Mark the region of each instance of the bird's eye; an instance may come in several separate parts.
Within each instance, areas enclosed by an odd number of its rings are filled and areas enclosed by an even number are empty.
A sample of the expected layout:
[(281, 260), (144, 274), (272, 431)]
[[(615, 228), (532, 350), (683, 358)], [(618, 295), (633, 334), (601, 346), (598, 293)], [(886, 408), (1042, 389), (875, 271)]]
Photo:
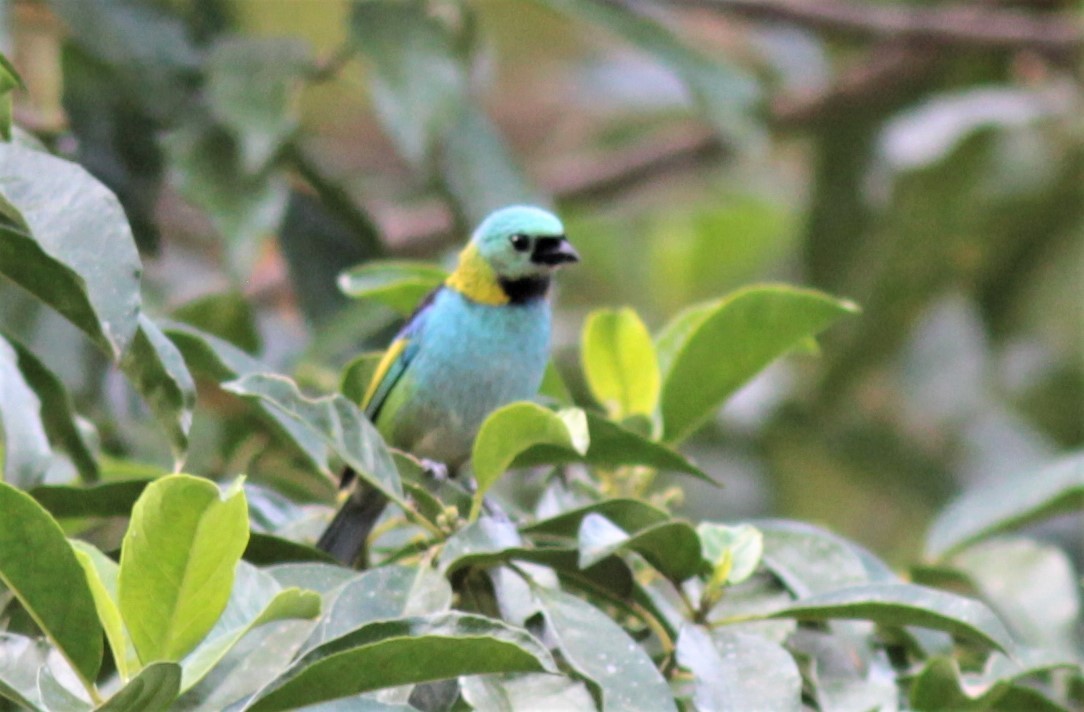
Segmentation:
[(510, 237), (510, 241), (513, 247), (516, 251), (523, 252), (527, 251), (530, 246), (530, 239), (527, 235), (521, 234), (515, 234)]

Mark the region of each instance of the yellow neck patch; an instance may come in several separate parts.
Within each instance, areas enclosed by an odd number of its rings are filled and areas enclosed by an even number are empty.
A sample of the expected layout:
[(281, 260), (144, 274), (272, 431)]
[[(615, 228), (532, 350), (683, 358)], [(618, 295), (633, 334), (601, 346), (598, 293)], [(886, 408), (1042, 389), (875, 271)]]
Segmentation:
[(475, 244), (470, 242), (460, 253), (456, 269), (446, 279), (445, 284), (473, 301), (483, 304), (498, 306), (509, 303), (509, 298), (500, 285), (495, 272), (480, 254)]

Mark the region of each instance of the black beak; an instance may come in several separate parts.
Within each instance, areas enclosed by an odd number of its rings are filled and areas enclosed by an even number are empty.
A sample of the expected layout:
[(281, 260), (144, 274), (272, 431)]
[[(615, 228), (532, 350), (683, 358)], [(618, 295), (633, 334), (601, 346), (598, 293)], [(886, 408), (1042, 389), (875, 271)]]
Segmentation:
[(564, 235), (537, 238), (530, 258), (533, 263), (554, 266), (566, 263), (578, 262), (580, 257)]

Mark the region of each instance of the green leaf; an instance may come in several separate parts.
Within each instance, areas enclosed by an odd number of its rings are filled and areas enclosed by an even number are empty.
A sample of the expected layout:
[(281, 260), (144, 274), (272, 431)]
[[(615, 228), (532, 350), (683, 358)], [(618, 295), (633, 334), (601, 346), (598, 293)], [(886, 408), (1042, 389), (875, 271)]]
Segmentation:
[(666, 471), (688, 474), (717, 486), (714, 479), (678, 452), (663, 444), (654, 441), (593, 411), (585, 411), (590, 440), (587, 452), (583, 454), (557, 446), (545, 444), (535, 445), (518, 455), (512, 467), (528, 467), (544, 464), (560, 464), (576, 462), (585, 462), (591, 465), (611, 469), (624, 466), (646, 466)]
[(445, 134), (466, 101), (467, 78), (463, 58), (448, 27), (428, 11), (426, 3), (419, 0), (371, 0), (353, 3), (350, 24), (352, 37), (373, 68), (370, 89), (377, 115), (403, 156), (416, 165), (423, 163), (439, 138)]
[(58, 679), (51, 665), (47, 664), (38, 669), (37, 685), (44, 707), (49, 710), (61, 710), (65, 712), (90, 712), (93, 705), (86, 693), (79, 694), (76, 690), (70, 689)]
[(306, 648), (314, 647), (339, 637), (374, 621), (444, 612), (451, 608), (453, 591), (445, 578), (427, 566), (409, 567), (391, 565), (364, 572), (344, 585), (306, 643)]
[[(729, 526), (708, 522), (701, 522), (696, 529), (699, 539), (703, 558), (713, 569), (713, 581), (717, 572), (720, 577), (720, 583), (735, 584), (742, 582), (751, 576), (760, 562), (764, 549), (764, 537), (759, 530), (749, 524)], [(719, 570), (725, 566), (725, 573)]]
[(97, 708), (97, 712), (142, 712), (146, 710), (163, 710), (169, 708), (179, 695), (181, 676), (181, 667), (175, 663), (167, 662), (156, 662), (147, 666), (104, 704)]
[(232, 36), (214, 44), (207, 61), (206, 98), (211, 114), (237, 138), (241, 165), (248, 174), (256, 174), (263, 170), (298, 126), (298, 110), (303, 74), (311, 65), (309, 49), (304, 42), (294, 38), (276, 38)]
[(183, 465), (188, 445), (188, 434), (191, 426), (196, 397), (195, 383), (180, 352), (152, 320), (141, 313), (139, 320), (139, 327), (131, 345), (121, 361), (121, 368), (142, 395), (168, 436), (174, 459), (174, 468), (179, 469)]
[(142, 268), (134, 240), (123, 211), (114, 195), (80, 166), (16, 144), (0, 143), (0, 273), (61, 313), (115, 360), (123, 354), (136, 333), (140, 304), (140, 279)]
[(640, 500), (616, 498), (590, 504), (522, 527), (520, 531), (534, 535), (543, 535), (576, 538), (583, 519), (591, 514), (601, 515), (627, 532), (638, 531), (669, 520), (670, 516), (666, 511)]
[(3, 460), (2, 480), (23, 489), (31, 488), (41, 482), (52, 460), (52, 453), (43, 420), (42, 403), (32, 387), (25, 379), (20, 368), (19, 353), (14, 345), (0, 335), (0, 432), (3, 436), (2, 443), (4, 447), (0, 454)]
[(942, 511), (933, 524), (927, 538), (926, 556), (934, 560), (942, 558), (982, 538), (1020, 527), (1028, 523), (1066, 512), (1084, 509), (1084, 454), (1076, 453), (1049, 465), (1034, 473), (1009, 479), (997, 485), (988, 484), (965, 494)]
[[(576, 407), (554, 412), (534, 403), (519, 402), (507, 405), (491, 413), (481, 425), (472, 449), (472, 465), (477, 484), (475, 511), (487, 491), (512, 464), (517, 455), (534, 445), (541, 443), (556, 445), (584, 455), (590, 443), (585, 413)], [(476, 511), (471, 518), (476, 518)]]
[(87, 687), (96, 679), (103, 653), (102, 630), (98, 620), (94, 600), (82, 568), (61, 529), (45, 510), (28, 495), (4, 483), (0, 483), (0, 510), (3, 514), (4, 525), (0, 529), (0, 580), (20, 602), (34, 621), (72, 666)]
[(1008, 698), (1017, 680), (1061, 666), (1048, 664), (1032, 665), (1017, 665), (1003, 656), (993, 655), (985, 670), (979, 673), (962, 673), (956, 660), (946, 657), (939, 657), (929, 660), (913, 679), (909, 692), (909, 700), (911, 709), (933, 712), (976, 712), (994, 709), (1024, 709), (1037, 712), (1067, 709), (1050, 701), (1041, 706), (1034, 700), (1025, 706), (1013, 705)]
[(758, 139), (760, 131), (751, 117), (759, 96), (758, 86), (751, 76), (731, 64), (712, 60), (686, 45), (655, 18), (646, 13), (642, 15), (619, 3), (601, 3), (588, 0), (539, 0), (543, 4), (563, 13), (583, 18), (606, 28), (655, 58), (677, 75), (686, 85), (694, 96), (708, 120), (724, 135), (747, 139)]
[(302, 587), (318, 591), (322, 594), (327, 594), (347, 583), (358, 575), (355, 571), (336, 565), (320, 563), (291, 563), (272, 566), (264, 570), (271, 575), (284, 587)]
[(72, 539), (70, 543), (77, 559), (83, 570), (93, 598), (98, 618), (105, 632), (107, 641), (111, 649), (117, 670), (122, 680), (127, 681), (132, 673), (129, 664), (131, 644), (122, 620), (117, 600), (117, 587), (118, 565), (90, 543)]
[(464, 675), (511, 672), (555, 672), (556, 668), (545, 647), (525, 631), (486, 617), (452, 612), (374, 622), (317, 647), (304, 655), (260, 694), (247, 709), (257, 712), (273, 712), (389, 687), (435, 681)]
[(461, 108), (456, 120), (444, 134), (440, 165), (444, 181), (450, 194), (456, 199), (468, 221), (477, 225), (492, 211), (510, 204), (546, 205), (550, 203), (530, 182), (506, 145), (498, 129), (476, 101)]
[(294, 382), (277, 374), (250, 374), (222, 386), (225, 390), (243, 396), (260, 399), (321, 438), (362, 478), (400, 506), (406, 508), (402, 487), (391, 453), (375, 428), (356, 405), (337, 393), (316, 400), (303, 397)]
[(335, 563), (334, 558), (315, 547), (277, 536), (259, 532), (251, 532), (249, 539), (243, 555), (244, 560), (255, 565), (266, 566), (277, 564), (296, 562), (314, 562)]
[(699, 626), (687, 624), (681, 628), (676, 649), (678, 663), (695, 675), (693, 700), (699, 710), (749, 710), (798, 711), (802, 709), (802, 678), (794, 659), (782, 646), (758, 635), (720, 631), (710, 633)]
[[(803, 523), (778, 520), (762, 520), (755, 523), (764, 536), (763, 564), (796, 596), (802, 598), (871, 582), (867, 569), (860, 555), (849, 542), (830, 532)], [(885, 582), (896, 582), (894, 577)]]
[(652, 416), (658, 403), (660, 388), (660, 377), (657, 356), (648, 329), (632, 308), (599, 310), (591, 313), (585, 322), (582, 337), (582, 364), (587, 383), (595, 399), (603, 405), (611, 418), (619, 419), (638, 414)]
[(338, 279), (339, 289), (349, 297), (372, 300), (384, 304), (402, 314), (410, 314), (430, 291), (441, 284), (447, 276), (446, 271), (430, 263), (405, 261), (385, 261), (381, 260), (364, 263), (341, 273)]
[(673, 581), (680, 582), (696, 574), (701, 567), (701, 552), (700, 541), (695, 530), (688, 523), (679, 521), (666, 521), (629, 533), (619, 527), (601, 515), (591, 513), (582, 519), (578, 536), (580, 568), (586, 568), (620, 551), (632, 551), (639, 554), (661, 573)]
[(141, 479), (106, 482), (87, 487), (60, 485), (40, 485), (29, 492), (31, 496), (57, 519), (91, 517), (127, 516), (137, 500), (150, 481)]
[[(0, 341), (6, 338), (7, 342), (15, 352), (22, 377), (40, 401), (41, 423), (50, 441), (64, 450), (69, 456), (83, 480), (89, 482), (97, 480), (100, 474), (98, 464), (77, 423), (77, 417), (69, 393), (61, 380), (31, 352), (9, 336), (0, 331)], [(13, 443), (21, 443), (18, 435), (11, 438)], [(4, 421), (2, 412), (4, 408), (0, 405), (0, 423)], [(16, 429), (29, 426), (15, 424)], [(22, 418), (26, 418), (27, 410), (23, 410)], [(7, 358), (5, 353), (0, 360)], [(12, 388), (19, 387), (15, 383)]]
[(12, 121), (12, 93), (14, 89), (23, 86), (22, 80), (18, 73), (6, 57), (0, 51), (0, 140), (10, 141), (12, 137), (11, 131)]
[(313, 619), (320, 614), (322, 600), (319, 593), (294, 587), (284, 589), (272, 576), (244, 562), (238, 566), (229, 602), (215, 626), (207, 636), (183, 661), (183, 676), (180, 685), (181, 693), (191, 689), (213, 669), (245, 635), (255, 628), (272, 622), (289, 619)]
[(249, 531), (245, 496), (238, 483), (231, 487), (224, 497), (212, 481), (187, 475), (169, 475), (149, 484), (133, 508), (128, 530), (122, 544), (118, 582), (118, 598), (123, 619), (142, 663), (179, 660), (196, 646), (212, 628), (227, 604), (234, 579), (234, 572), (248, 539)]
[(343, 369), (339, 390), (347, 399), (356, 404), (360, 405), (363, 401), (369, 385), (376, 371), (383, 356), (383, 351), (365, 352), (352, 359)]
[(461, 691), (464, 699), (475, 709), (490, 712), (517, 712), (532, 710), (538, 712), (564, 710), (591, 710), (596, 708), (590, 693), (582, 682), (564, 676), (541, 674), (502, 674), (496, 675), (473, 676), (460, 678)]
[(260, 347), (260, 337), (251, 304), (240, 292), (228, 291), (204, 295), (183, 304), (172, 311), (173, 318), (226, 341), (248, 353), (256, 353)]
[(665, 440), (675, 442), (686, 438), (731, 395), (772, 361), (790, 351), (840, 318), (857, 310), (852, 303), (835, 299), (816, 291), (778, 285), (744, 288), (718, 301), (692, 307), (674, 318), (657, 338), (657, 346), (663, 382), (661, 401)]
[(0, 631), (0, 697), (6, 698), (18, 705), (35, 711), (43, 709), (37, 684), (38, 670), (47, 664), (47, 660), (51, 647), (47, 641)]
[(863, 619), (883, 625), (898, 626), (915, 625), (944, 631), (988, 645), (1002, 651), (1014, 651), (1016, 642), (998, 617), (984, 604), (969, 598), (921, 586), (902, 584), (870, 584), (846, 588), (801, 599), (789, 606), (770, 615), (775, 618), (795, 618), (804, 620)]
[(629, 637), (624, 630), (600, 610), (570, 594), (536, 587), (534, 591), (540, 603), (543, 614), (565, 660), (598, 690), (604, 712), (611, 710), (657, 712), (676, 709), (668, 685), (644, 649)]

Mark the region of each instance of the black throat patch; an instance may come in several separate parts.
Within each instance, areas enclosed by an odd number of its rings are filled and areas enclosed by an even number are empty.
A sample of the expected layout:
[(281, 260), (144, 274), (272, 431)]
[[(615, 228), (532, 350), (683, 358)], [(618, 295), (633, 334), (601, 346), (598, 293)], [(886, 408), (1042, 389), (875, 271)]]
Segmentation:
[(546, 297), (550, 284), (550, 276), (538, 276), (536, 277), (527, 277), (513, 280), (502, 278), (498, 279), (499, 285), (507, 296), (511, 304), (522, 304)]

